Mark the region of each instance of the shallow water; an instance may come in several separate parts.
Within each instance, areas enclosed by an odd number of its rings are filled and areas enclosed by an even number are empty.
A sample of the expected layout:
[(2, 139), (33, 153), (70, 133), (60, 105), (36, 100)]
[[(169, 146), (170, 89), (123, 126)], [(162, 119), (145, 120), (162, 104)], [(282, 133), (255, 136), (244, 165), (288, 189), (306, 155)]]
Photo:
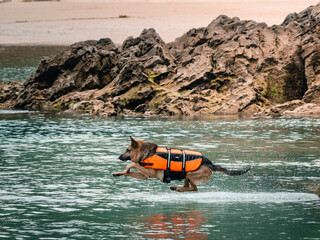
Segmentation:
[(60, 53), (66, 46), (31, 46), (33, 45), (28, 46), (18, 45), (19, 46), (11, 45), (0, 45), (0, 82), (13, 80), (22, 81), (26, 80), (29, 76), (35, 72), (40, 61), (44, 56), (50, 56), (54, 54)]
[[(128, 118), (114, 119), (107, 119), (23, 111), (7, 111), (1, 110), (0, 118), (0, 239), (206, 239), (320, 239), (320, 204), (319, 197), (313, 193), (320, 185), (320, 120), (312, 119), (280, 119), (212, 121)], [(179, 193), (170, 190), (169, 186), (182, 184), (178, 180), (166, 185), (154, 179), (141, 181), (124, 177), (114, 178), (110, 173), (125, 169), (126, 164), (116, 159), (129, 143), (128, 135), (163, 145), (199, 150), (215, 163), (234, 169), (252, 167), (251, 173), (240, 176), (231, 176), (215, 173), (209, 183), (199, 186), (199, 192)]]

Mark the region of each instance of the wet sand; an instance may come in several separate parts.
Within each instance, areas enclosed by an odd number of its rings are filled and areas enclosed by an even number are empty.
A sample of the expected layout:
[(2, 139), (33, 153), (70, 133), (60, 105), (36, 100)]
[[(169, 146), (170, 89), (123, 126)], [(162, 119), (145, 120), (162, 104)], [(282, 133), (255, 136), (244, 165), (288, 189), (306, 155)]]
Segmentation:
[[(66, 48), (65, 46), (45, 45), (27, 46), (29, 45), (0, 45), (0, 68), (9, 68), (25, 66), (32, 66), (34, 67), (38, 65), (40, 60), (43, 56), (48, 56), (56, 54), (62, 52)], [(1, 73), (0, 75), (0, 82), (1, 80)]]
[(108, 37), (120, 45), (128, 36), (138, 36), (144, 28), (153, 28), (158, 32), (165, 42), (173, 41), (191, 28), (204, 27), (218, 16), (223, 14), (232, 17), (236, 16), (244, 20), (252, 19), (258, 22), (265, 22), (269, 25), (280, 24), (289, 13), (301, 11), (311, 5), (315, 5), (319, 1), (311, 0), (208, 0), (199, 1), (193, 0), (142, 0), (138, 1), (130, 0), (72, 0), (25, 2), (18, 0), (13, 0), (9, 2), (0, 2), (0, 44), (7, 44), (68, 45), (78, 41)]

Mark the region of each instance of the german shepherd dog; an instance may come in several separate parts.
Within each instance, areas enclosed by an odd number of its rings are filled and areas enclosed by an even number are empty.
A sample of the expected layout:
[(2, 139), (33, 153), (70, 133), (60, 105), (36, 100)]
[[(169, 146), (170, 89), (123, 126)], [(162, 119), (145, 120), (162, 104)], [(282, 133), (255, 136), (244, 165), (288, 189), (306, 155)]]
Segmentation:
[[(164, 182), (165, 174), (165, 170), (158, 169), (146, 168), (141, 164), (142, 161), (155, 155), (158, 145), (150, 142), (145, 142), (141, 140), (136, 141), (130, 136), (131, 144), (127, 148), (125, 152), (119, 156), (119, 160), (126, 161), (130, 160), (133, 162), (126, 166), (125, 170), (121, 172), (115, 172), (111, 174), (114, 176), (127, 176), (142, 180), (146, 180), (149, 178), (156, 178)], [(184, 176), (183, 175), (184, 185), (182, 186), (174, 186), (170, 187), (171, 189), (179, 192), (192, 191), (198, 191), (197, 185), (202, 184), (208, 182), (211, 178), (213, 172), (221, 172), (228, 175), (241, 175), (249, 171), (251, 169), (237, 170), (228, 170), (218, 165), (214, 165), (210, 160), (202, 156), (202, 160), (201, 164), (197, 170), (193, 171), (186, 172)], [(129, 171), (133, 168), (137, 168), (138, 172), (134, 171)]]

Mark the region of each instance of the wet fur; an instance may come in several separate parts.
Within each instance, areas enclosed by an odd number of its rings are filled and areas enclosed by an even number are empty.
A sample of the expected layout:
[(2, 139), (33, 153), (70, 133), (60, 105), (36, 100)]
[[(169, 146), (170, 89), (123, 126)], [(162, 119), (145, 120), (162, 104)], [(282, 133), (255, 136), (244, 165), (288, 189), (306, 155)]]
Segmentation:
[[(131, 143), (128, 147), (124, 153), (119, 156), (119, 160), (126, 161), (130, 160), (133, 162), (126, 166), (125, 170), (121, 172), (115, 172), (111, 174), (114, 176), (127, 176), (142, 180), (146, 180), (149, 178), (156, 178), (163, 182), (164, 170), (158, 170), (149, 168), (145, 168), (139, 165), (139, 162), (143, 161), (144, 159), (152, 157), (156, 152), (157, 146), (156, 144), (139, 140), (137, 141), (130, 137)], [(202, 184), (208, 182), (211, 178), (213, 171), (222, 172), (228, 175), (241, 175), (249, 171), (251, 169), (241, 170), (228, 170), (218, 165), (214, 165), (210, 160), (203, 156), (203, 161), (199, 168), (196, 171), (188, 172), (187, 171), (183, 186), (175, 186), (169, 187), (173, 190), (181, 192), (190, 191), (198, 191), (197, 185)], [(131, 171), (134, 167), (138, 172)]]

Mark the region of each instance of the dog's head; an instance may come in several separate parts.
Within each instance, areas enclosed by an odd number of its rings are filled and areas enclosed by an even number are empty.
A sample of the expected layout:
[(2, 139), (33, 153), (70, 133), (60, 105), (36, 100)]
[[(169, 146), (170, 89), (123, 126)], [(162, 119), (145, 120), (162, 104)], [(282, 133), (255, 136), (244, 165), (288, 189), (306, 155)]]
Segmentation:
[(153, 156), (155, 154), (157, 147), (157, 145), (153, 143), (147, 142), (140, 140), (137, 141), (130, 137), (131, 141), (131, 143), (127, 148), (125, 152), (119, 156), (119, 159), (123, 161), (127, 161), (130, 160), (137, 163), (144, 160), (149, 157)]

